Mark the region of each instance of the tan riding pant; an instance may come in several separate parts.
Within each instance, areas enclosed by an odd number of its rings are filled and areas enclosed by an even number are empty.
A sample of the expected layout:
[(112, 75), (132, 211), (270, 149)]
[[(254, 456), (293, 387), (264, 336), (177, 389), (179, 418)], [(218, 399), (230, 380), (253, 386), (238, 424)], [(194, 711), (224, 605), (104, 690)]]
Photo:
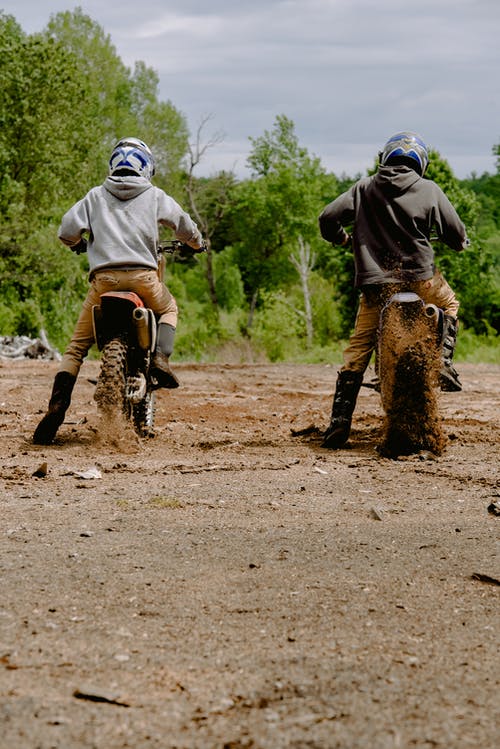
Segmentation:
[(77, 376), (82, 363), (94, 341), (92, 308), (100, 303), (100, 295), (109, 291), (132, 291), (140, 296), (146, 307), (152, 309), (159, 319), (159, 323), (168, 323), (175, 328), (177, 324), (178, 311), (176, 301), (167, 288), (159, 279), (157, 271), (144, 269), (124, 270), (108, 269), (94, 273), (90, 286), (70, 342), (63, 356), (58, 371), (65, 371)]
[(436, 272), (432, 279), (428, 280), (402, 284), (385, 284), (371, 287), (361, 293), (354, 331), (349, 339), (349, 343), (343, 354), (344, 364), (341, 369), (364, 373), (370, 362), (371, 357), (377, 343), (377, 333), (381, 309), (391, 296), (399, 291), (414, 292), (418, 294), (426, 304), (434, 304), (442, 309), (446, 314), (457, 318), (459, 303), (453, 291), (440, 272)]

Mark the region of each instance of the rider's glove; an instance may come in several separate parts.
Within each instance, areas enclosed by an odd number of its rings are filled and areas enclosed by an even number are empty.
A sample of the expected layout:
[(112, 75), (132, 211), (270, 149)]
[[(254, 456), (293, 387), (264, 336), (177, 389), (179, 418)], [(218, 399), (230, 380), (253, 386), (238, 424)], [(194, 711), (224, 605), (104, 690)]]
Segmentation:
[(180, 263), (186, 266), (191, 267), (195, 267), (197, 262), (194, 256), (199, 251), (194, 249), (188, 245), (183, 243), (178, 247), (178, 251), (175, 260)]
[(194, 253), (198, 251), (191, 247), (190, 245), (184, 243), (179, 246), (179, 257), (184, 259), (185, 258), (190, 258), (192, 257)]
[(349, 244), (350, 244), (352, 238), (351, 235), (344, 231), (344, 236), (343, 240), (338, 243), (342, 246), (346, 246)]
[(351, 235), (347, 233), (343, 227), (340, 227), (338, 231), (332, 239), (330, 239), (332, 246), (344, 246), (348, 245), (351, 241)]
[(193, 255), (204, 252), (206, 252), (207, 246), (205, 241), (203, 239), (202, 244), (199, 248), (194, 248), (187, 244), (182, 244), (179, 249), (179, 257), (184, 259), (193, 257)]
[(78, 255), (86, 252), (87, 250), (87, 241), (83, 236), (79, 241), (79, 242), (74, 245), (70, 246), (71, 251), (76, 253)]

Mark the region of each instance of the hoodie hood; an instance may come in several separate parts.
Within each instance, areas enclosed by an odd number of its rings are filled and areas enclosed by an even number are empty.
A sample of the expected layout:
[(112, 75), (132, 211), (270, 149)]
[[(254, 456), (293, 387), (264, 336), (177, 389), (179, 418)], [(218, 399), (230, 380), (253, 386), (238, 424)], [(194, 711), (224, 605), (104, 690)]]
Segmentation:
[(392, 198), (406, 192), (417, 182), (423, 178), (417, 172), (410, 167), (399, 165), (397, 166), (381, 166), (374, 177), (374, 181), (382, 193)]
[(138, 176), (108, 176), (103, 184), (104, 188), (115, 197), (123, 201), (133, 198), (139, 195), (152, 187), (151, 182), (146, 178)]

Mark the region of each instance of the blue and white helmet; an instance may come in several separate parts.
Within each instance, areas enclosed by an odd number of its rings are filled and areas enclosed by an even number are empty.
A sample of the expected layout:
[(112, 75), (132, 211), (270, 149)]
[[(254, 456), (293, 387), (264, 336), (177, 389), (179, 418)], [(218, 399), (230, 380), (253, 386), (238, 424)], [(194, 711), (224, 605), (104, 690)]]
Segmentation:
[(427, 147), (419, 135), (410, 131), (403, 131), (394, 135), (388, 140), (380, 154), (380, 165), (386, 165), (391, 159), (396, 159), (401, 157), (414, 160), (417, 164), (419, 173), (423, 175), (429, 163), (429, 159)]
[(110, 176), (119, 176), (120, 172), (124, 174), (133, 174), (144, 177), (149, 180), (155, 174), (155, 166), (153, 154), (148, 146), (142, 141), (133, 137), (121, 139), (115, 146), (111, 155), (109, 163), (109, 172)]

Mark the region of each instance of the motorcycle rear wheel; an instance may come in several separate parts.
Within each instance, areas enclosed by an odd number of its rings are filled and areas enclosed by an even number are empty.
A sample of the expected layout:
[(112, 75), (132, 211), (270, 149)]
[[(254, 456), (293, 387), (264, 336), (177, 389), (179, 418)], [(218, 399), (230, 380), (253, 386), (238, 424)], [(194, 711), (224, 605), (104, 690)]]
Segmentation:
[(99, 410), (103, 416), (111, 416), (114, 412), (123, 414), (128, 418), (130, 414), (130, 410), (126, 395), (127, 359), (127, 350), (126, 343), (120, 338), (114, 338), (104, 345), (101, 356), (101, 366), (94, 397)]
[(127, 355), (127, 344), (122, 338), (115, 338), (105, 344), (102, 350), (101, 361), (101, 367), (94, 396), (98, 409), (102, 416), (108, 419), (114, 415), (122, 415), (131, 422), (138, 435), (142, 437), (153, 435), (154, 417), (155, 393), (148, 389), (142, 399), (137, 403), (132, 404), (127, 397), (127, 378), (128, 374)]

